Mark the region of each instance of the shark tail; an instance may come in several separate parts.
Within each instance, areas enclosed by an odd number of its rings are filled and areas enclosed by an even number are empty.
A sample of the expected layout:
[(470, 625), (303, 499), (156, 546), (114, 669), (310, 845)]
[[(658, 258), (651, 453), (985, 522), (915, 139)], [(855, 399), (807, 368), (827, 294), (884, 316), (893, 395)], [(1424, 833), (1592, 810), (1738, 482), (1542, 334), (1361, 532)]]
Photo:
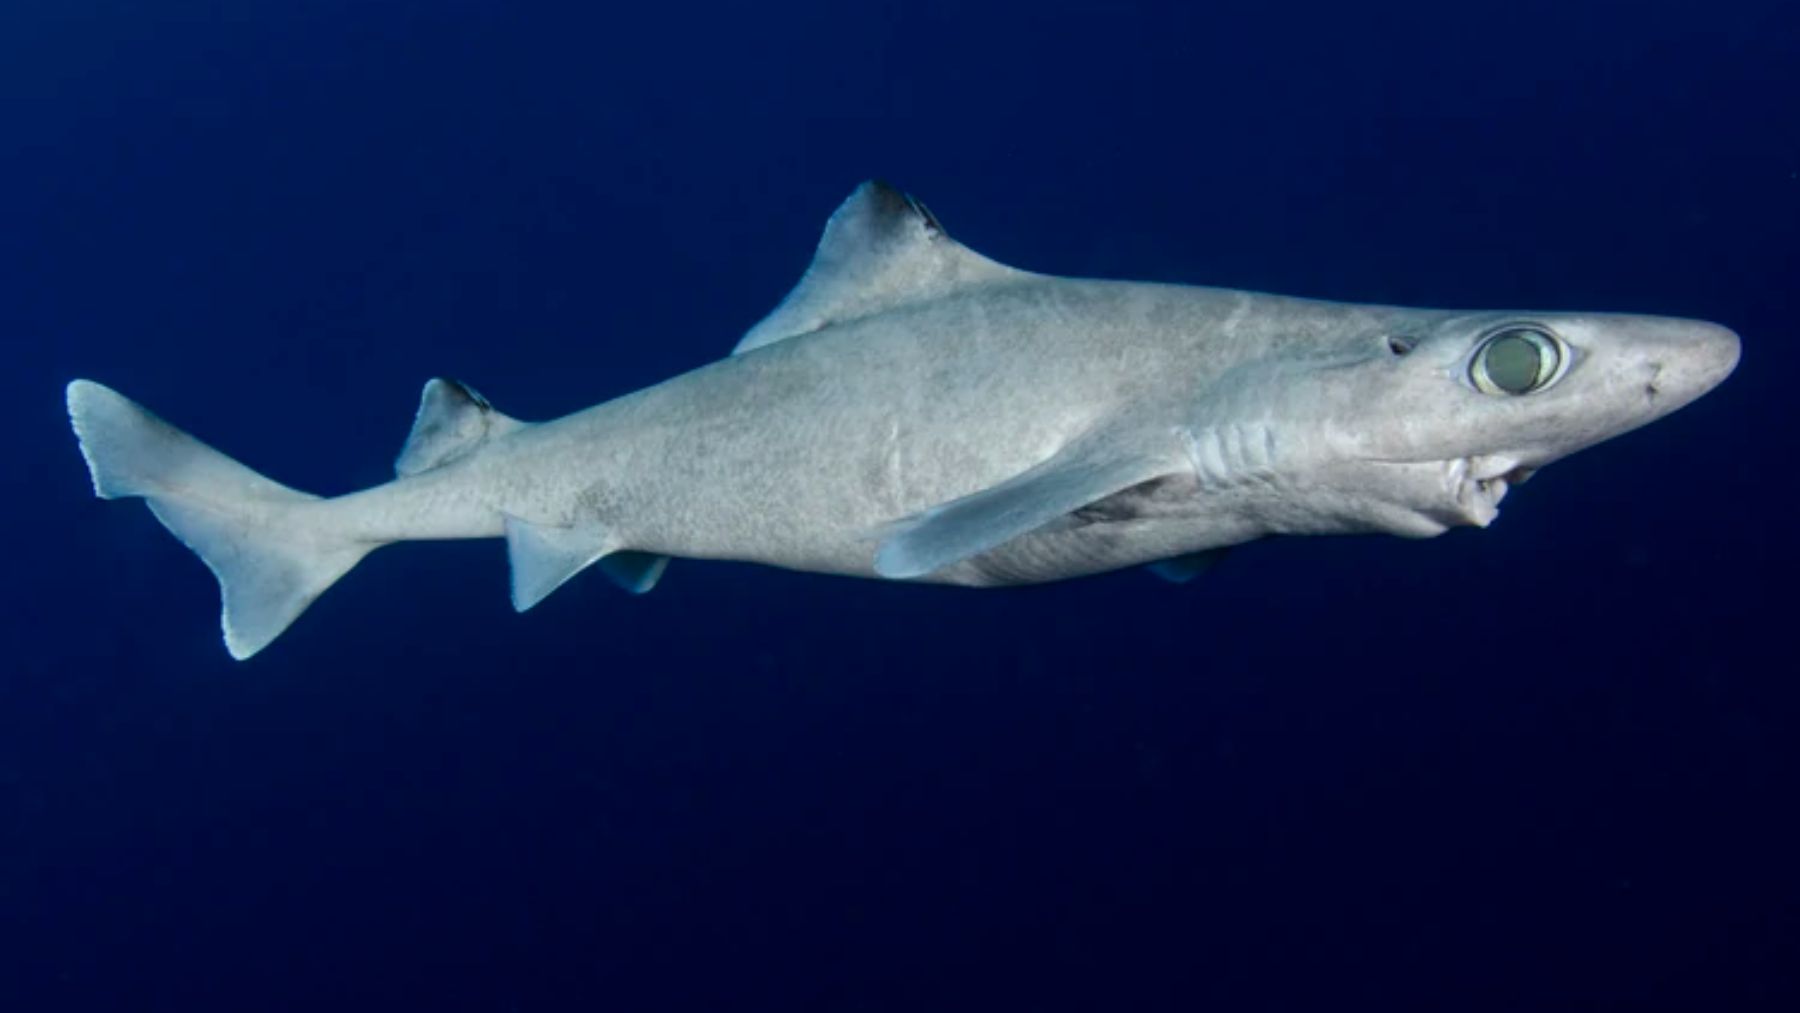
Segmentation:
[(221, 587), (223, 636), (229, 653), (239, 661), (254, 655), (284, 631), (315, 599), (380, 543), (354, 538), (326, 523), (322, 499), (279, 485), (181, 431), (115, 391), (92, 381), (75, 380), (66, 387), (67, 409), (99, 498), (142, 497), (160, 522), (203, 559)]

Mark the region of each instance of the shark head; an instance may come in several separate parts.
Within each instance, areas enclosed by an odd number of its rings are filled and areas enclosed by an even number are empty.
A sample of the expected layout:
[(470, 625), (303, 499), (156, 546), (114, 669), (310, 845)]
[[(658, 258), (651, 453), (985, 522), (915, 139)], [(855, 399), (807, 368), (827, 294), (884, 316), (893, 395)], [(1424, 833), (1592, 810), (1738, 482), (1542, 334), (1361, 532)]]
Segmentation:
[(1296, 414), (1307, 417), (1312, 438), (1337, 463), (1322, 473), (1363, 524), (1402, 535), (1430, 536), (1456, 525), (1487, 526), (1509, 488), (1554, 461), (1660, 418), (1704, 395), (1731, 373), (1739, 358), (1739, 337), (1727, 328), (1694, 320), (1628, 315), (1547, 313), (1460, 313), (1396, 310), (1345, 336), (1330, 362), (1316, 365)]

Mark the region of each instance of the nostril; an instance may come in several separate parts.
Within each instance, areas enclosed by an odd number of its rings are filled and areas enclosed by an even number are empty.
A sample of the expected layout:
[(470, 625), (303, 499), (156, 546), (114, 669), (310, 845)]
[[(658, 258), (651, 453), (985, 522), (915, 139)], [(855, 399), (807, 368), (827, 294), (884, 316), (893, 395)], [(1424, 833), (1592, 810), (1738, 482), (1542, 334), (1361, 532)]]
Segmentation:
[(1661, 391), (1658, 383), (1663, 368), (1662, 364), (1658, 362), (1649, 363), (1650, 376), (1644, 387), (1647, 396), (1654, 399)]

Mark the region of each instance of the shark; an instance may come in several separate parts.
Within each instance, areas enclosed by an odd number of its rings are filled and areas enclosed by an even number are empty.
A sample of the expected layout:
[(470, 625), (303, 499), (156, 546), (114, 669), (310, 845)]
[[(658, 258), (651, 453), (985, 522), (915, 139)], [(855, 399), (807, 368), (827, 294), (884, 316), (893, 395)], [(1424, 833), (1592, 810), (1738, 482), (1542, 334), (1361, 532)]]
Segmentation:
[(1052, 276), (1003, 265), (955, 241), (922, 202), (884, 182), (866, 181), (833, 213), (800, 283), (721, 360), (564, 417), (532, 424), (505, 415), (468, 385), (442, 377), (428, 382), (389, 483), (326, 499), (283, 486), (188, 435), (112, 389), (82, 378), (67, 384), (65, 405), (99, 498), (137, 497), (214, 572), (221, 589), (223, 641), (234, 659), (255, 656), (372, 549), (400, 541), (503, 537), (510, 563), (512, 604), (522, 612), (592, 565), (631, 593), (651, 590), (672, 558), (741, 561), (826, 574), (980, 587), (1034, 584), (1142, 565), (1177, 583), (1203, 573), (1230, 547), (1276, 535), (1383, 533), (1417, 539), (1492, 522), (1508, 490), (1552, 462), (1662, 417), (1716, 387), (1738, 364), (1741, 341), (1726, 327), (1696, 320), (1609, 313), (1440, 310), (1343, 303), (1217, 288)]

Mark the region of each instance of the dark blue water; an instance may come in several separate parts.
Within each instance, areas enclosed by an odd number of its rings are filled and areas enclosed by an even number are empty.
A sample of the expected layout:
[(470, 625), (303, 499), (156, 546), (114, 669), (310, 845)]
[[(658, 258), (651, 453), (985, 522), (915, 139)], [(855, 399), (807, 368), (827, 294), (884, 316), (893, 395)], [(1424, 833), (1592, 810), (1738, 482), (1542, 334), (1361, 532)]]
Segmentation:
[[(1122, 4), (519, 5), (510, 3), (111, 4), (60, 0), (0, 12), (0, 337), (5, 343), (7, 565), (0, 686), (0, 1007), (9, 1010), (1791, 1009), (1800, 989), (1793, 443), (1800, 166), (1800, 40), (1788, 3)], [(1495, 527), (1419, 543), (1381, 538), (1291, 540), (1248, 547), (1204, 581), (1174, 589), (1138, 572), (1003, 593), (889, 586), (719, 564), (677, 563), (654, 594), (633, 600), (591, 574), (516, 617), (499, 542), (396, 546), (371, 556), (262, 657), (237, 665), (218, 644), (213, 580), (139, 505), (93, 501), (60, 404), (69, 377), (99, 378), (292, 486), (335, 494), (384, 480), (427, 376), (460, 376), (520, 418), (550, 418), (717, 358), (797, 279), (828, 211), (870, 175), (913, 190), (971, 247), (1027, 268), (1408, 304), (1603, 309), (1707, 317), (1742, 332), (1744, 364), (1718, 392), (1665, 421), (1556, 465), (1510, 497)]]

